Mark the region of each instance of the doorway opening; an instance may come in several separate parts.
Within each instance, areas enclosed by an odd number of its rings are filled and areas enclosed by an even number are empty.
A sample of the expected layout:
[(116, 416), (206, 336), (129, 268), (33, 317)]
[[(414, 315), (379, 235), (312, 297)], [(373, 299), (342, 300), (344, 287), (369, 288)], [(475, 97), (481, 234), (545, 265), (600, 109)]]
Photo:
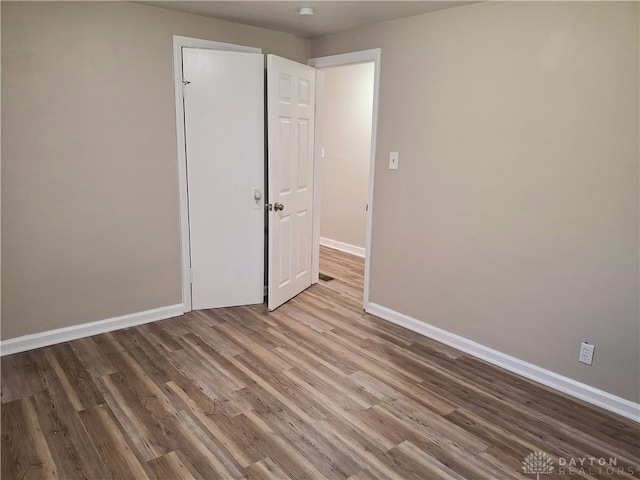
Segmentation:
[(320, 244), (356, 255), (364, 258), (366, 241), (366, 211), (370, 168), (374, 70), (374, 62), (323, 68), (324, 77), (322, 161), (320, 231)]
[(373, 204), (373, 186), (381, 49), (375, 49), (345, 54), (311, 59), (308, 64), (317, 68), (317, 120), (315, 176), (315, 190), (316, 194), (314, 236), (317, 243), (314, 247), (314, 263), (318, 280), (321, 274), (331, 276), (331, 264), (327, 260), (326, 247), (364, 259), (364, 282), (361, 293), (365, 310), (369, 300), (369, 257)]

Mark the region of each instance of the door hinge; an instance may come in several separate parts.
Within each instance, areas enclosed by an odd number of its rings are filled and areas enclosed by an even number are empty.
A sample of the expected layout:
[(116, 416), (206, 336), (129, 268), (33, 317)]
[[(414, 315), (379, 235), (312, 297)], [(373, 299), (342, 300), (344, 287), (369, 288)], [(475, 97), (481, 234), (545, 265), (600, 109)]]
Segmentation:
[(188, 86), (191, 82), (184, 79), (182, 81), (182, 95), (184, 99), (186, 91), (186, 86)]
[(365, 211), (369, 212), (367, 211), (369, 211), (369, 206), (370, 205), (366, 204)]
[(193, 284), (193, 269), (190, 269), (189, 272), (189, 276), (190, 284)]

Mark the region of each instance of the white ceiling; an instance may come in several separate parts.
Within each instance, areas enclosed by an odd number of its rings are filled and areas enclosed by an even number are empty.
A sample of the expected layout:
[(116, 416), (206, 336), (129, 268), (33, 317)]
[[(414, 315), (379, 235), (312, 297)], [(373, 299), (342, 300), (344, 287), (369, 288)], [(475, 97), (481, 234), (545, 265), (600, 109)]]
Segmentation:
[[(393, 19), (407, 17), (477, 2), (460, 0), (438, 1), (434, 0), (390, 1), (349, 0), (341, 1), (325, 0), (317, 1), (251, 1), (237, 0), (235, 1), (141, 1), (137, 3), (220, 19), (294, 34), (308, 38), (344, 31)], [(302, 16), (298, 14), (300, 7), (312, 7), (316, 13), (312, 16)]]

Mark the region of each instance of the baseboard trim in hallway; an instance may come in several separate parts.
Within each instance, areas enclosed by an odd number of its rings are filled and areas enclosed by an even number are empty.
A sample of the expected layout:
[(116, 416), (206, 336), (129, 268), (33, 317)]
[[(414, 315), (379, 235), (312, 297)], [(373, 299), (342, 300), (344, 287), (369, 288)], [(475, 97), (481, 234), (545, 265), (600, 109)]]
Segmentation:
[(365, 248), (352, 245), (323, 237), (320, 237), (320, 245), (344, 252), (363, 258), (365, 257)]

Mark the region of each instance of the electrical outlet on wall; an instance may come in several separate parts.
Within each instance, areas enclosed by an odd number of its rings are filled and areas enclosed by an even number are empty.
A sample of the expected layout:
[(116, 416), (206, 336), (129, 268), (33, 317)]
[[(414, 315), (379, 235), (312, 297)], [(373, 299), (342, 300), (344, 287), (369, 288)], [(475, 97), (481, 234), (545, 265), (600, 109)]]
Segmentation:
[(595, 346), (583, 341), (580, 348), (579, 359), (580, 362), (590, 365), (592, 365), (594, 350)]

